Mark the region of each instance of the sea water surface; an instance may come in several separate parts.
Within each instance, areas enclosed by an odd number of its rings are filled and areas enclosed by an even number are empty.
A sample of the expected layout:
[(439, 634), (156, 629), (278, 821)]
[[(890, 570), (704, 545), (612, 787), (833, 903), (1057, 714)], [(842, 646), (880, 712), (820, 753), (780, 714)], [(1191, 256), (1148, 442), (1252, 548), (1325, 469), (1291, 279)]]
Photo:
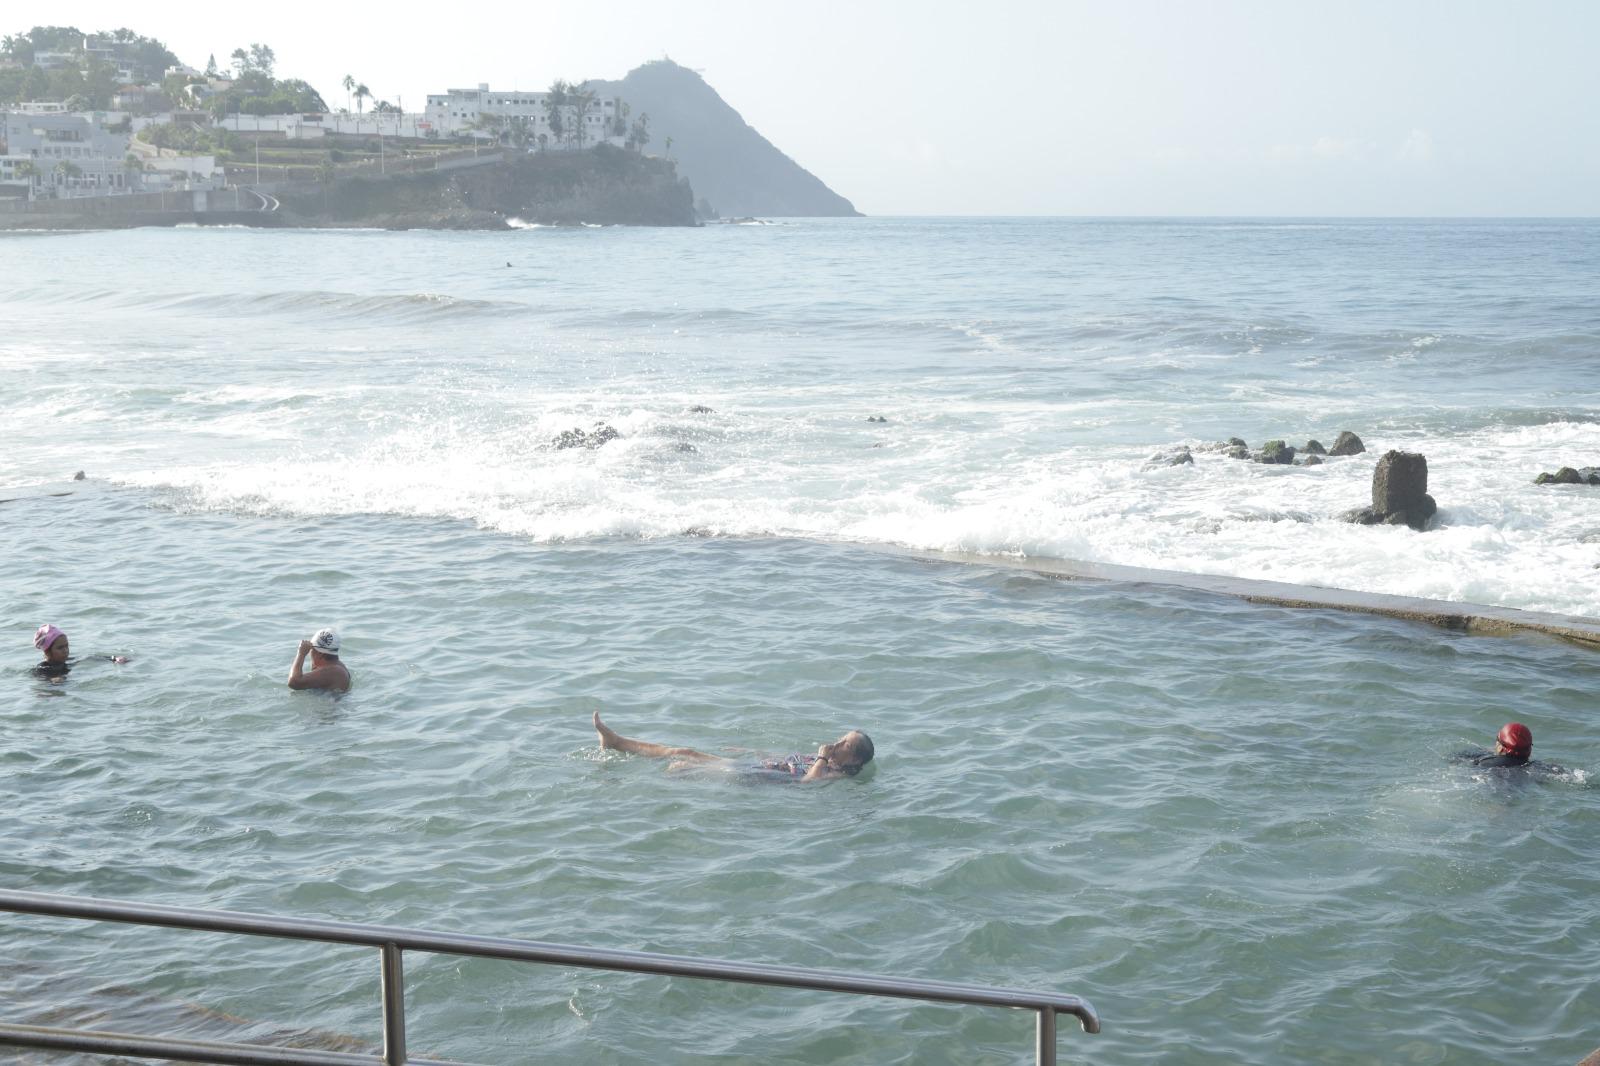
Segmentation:
[[(1543, 637), (1471, 638), (1384, 619), (1275, 608), (1153, 585), (1062, 581), (1004, 568), (927, 561), (902, 548), (1087, 560), (1281, 580), (1600, 616), (1600, 488), (1534, 486), (1539, 471), (1600, 464), (1600, 223), (1539, 221), (951, 220), (796, 220), (692, 230), (534, 229), (502, 234), (176, 230), (0, 237), (0, 627), (12, 636), (0, 778), (0, 883), (11, 888), (393, 924), (1071, 992), (1096, 1004), (1105, 1033), (1062, 1032), (1063, 1062), (1574, 1062), (1600, 1043), (1595, 691), (1600, 659)], [(412, 1052), (471, 1062), (1009, 1063), (1031, 1060), (1031, 1015), (419, 956), (408, 960)], [(0, 982), (10, 1021), (370, 1049), (376, 1042), (377, 963), (367, 952), (6, 917)], [(805, 750), (854, 726), (872, 733), (880, 757), (865, 779), (811, 788), (761, 787), (601, 751), (588, 721), (596, 709), (623, 733), (710, 749)], [(1392, 447), (1426, 453), (1440, 520), (1430, 532), (1346, 526), (1337, 513), (1366, 503), (1374, 458)], [(1470, 773), (1446, 759), (1515, 717), (1566, 772), (1536, 783)], [(322, 624), (341, 626), (356, 689), (341, 700), (283, 689), (294, 642)], [(1349, 428), (1370, 451), (1314, 467), (1260, 467), (1206, 449), (1229, 436), (1329, 443)], [(61, 686), (32, 677), (31, 630), (45, 620), (62, 625), (85, 660)], [(555, 448), (560, 433), (606, 425), (620, 435), (597, 448)], [(1193, 466), (1151, 461), (1188, 445)]]

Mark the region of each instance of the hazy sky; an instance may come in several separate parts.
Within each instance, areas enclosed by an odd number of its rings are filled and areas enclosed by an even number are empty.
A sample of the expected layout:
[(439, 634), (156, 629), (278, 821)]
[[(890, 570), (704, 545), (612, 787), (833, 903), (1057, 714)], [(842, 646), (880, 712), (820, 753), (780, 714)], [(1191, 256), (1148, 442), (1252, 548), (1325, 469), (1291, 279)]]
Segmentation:
[(1600, 1), (1412, 2), (1401, 0), (1156, 2), (815, 0), (612, 0), (603, 4), (320, 3), (133, 5), (96, 1), (16, 10), (1, 20), (12, 33), (43, 17), (89, 30), (123, 25), (159, 39), (195, 66), (255, 41), (275, 48), (280, 76), (304, 76), (334, 108), (346, 103), (340, 80), (349, 72), (383, 98), (417, 109), (428, 93), (489, 81), (497, 88), (544, 89), (554, 78), (619, 78), (638, 63), (665, 55), (695, 69), (766, 138), (869, 214), (1009, 214), (1600, 215)]

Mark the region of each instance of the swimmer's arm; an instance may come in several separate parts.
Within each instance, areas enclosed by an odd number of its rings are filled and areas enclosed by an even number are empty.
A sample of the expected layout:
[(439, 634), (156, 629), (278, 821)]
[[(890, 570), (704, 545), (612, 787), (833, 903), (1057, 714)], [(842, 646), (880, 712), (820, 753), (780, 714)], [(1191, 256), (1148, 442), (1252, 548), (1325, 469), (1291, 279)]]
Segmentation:
[(308, 640), (301, 640), (291, 668), (287, 683), (289, 688), (297, 690), (326, 687), (326, 679), (321, 677), (327, 670), (314, 670), (308, 673), (304, 672), (304, 663), (312, 647)]
[(800, 779), (804, 782), (808, 782), (832, 779), (843, 775), (836, 771), (829, 762), (819, 757), (808, 769), (805, 775)]

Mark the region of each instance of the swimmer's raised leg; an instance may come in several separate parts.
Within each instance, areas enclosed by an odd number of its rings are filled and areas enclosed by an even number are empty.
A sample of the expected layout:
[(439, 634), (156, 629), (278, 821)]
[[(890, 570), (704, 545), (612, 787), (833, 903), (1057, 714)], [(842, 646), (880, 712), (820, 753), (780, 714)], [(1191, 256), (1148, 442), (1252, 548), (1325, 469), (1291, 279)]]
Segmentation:
[(703, 761), (716, 761), (720, 758), (686, 747), (674, 747), (623, 737), (602, 722), (597, 711), (593, 715), (593, 723), (603, 749), (615, 750), (657, 758), (673, 758)]

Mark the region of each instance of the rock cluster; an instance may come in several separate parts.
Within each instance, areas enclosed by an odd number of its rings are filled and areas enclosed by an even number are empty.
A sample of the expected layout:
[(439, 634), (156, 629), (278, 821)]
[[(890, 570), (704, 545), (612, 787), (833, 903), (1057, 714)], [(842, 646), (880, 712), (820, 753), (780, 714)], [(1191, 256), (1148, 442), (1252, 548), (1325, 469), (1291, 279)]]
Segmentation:
[[(1226, 443), (1216, 446), (1216, 450), (1231, 458), (1272, 465), (1322, 465), (1324, 455), (1345, 456), (1358, 454), (1367, 450), (1358, 435), (1349, 431), (1341, 431), (1332, 449), (1325, 448), (1321, 441), (1309, 439), (1302, 448), (1297, 449), (1280, 439), (1265, 442), (1259, 451), (1252, 452), (1245, 440), (1231, 436)], [(1298, 453), (1303, 453), (1305, 458), (1296, 459)]]
[(581, 428), (576, 428), (562, 432), (552, 439), (551, 447), (556, 450), (579, 448), (594, 449), (622, 436), (617, 430), (602, 422), (597, 422), (593, 430), (586, 431)]
[(1534, 483), (1539, 485), (1552, 484), (1575, 484), (1600, 485), (1600, 467), (1587, 467), (1575, 469), (1571, 467), (1562, 467), (1554, 474), (1546, 472), (1539, 474)]
[(1381, 457), (1374, 470), (1370, 506), (1349, 511), (1342, 516), (1345, 521), (1368, 525), (1383, 524), (1406, 525), (1417, 531), (1424, 530), (1437, 510), (1437, 504), (1427, 492), (1427, 461), (1422, 454), (1391, 450)]

